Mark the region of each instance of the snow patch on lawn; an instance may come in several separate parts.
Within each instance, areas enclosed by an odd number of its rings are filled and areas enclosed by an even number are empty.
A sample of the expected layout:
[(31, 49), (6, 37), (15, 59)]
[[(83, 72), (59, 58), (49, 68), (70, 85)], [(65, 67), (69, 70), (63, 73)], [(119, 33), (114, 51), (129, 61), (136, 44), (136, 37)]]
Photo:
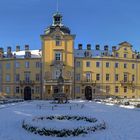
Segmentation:
[(120, 105), (120, 107), (130, 109), (135, 109), (135, 107), (131, 105), (125, 106), (127, 105)]

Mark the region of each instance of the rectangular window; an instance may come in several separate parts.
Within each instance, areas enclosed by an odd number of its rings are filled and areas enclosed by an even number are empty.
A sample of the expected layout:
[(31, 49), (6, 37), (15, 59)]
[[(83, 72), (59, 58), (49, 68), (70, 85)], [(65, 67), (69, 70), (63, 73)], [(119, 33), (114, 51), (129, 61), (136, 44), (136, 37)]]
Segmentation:
[(115, 81), (118, 81), (119, 79), (119, 75), (117, 74), (115, 74)]
[(57, 61), (61, 61), (61, 53), (60, 52), (56, 52), (55, 55), (55, 60)]
[(25, 68), (29, 68), (30, 66), (30, 65), (29, 61), (26, 61), (25, 64)]
[(80, 74), (76, 74), (76, 81), (80, 81)]
[(128, 92), (127, 91), (127, 86), (124, 86), (124, 93)]
[(30, 72), (25, 72), (24, 77), (26, 82), (29, 82), (30, 80)]
[(118, 68), (119, 67), (119, 63), (115, 63), (115, 68)]
[(136, 92), (135, 91), (135, 87), (132, 87), (132, 93)]
[(110, 75), (108, 74), (106, 74), (106, 81), (109, 81), (110, 79)]
[(76, 94), (80, 94), (80, 86), (77, 86), (75, 90), (76, 92)]
[(124, 68), (127, 68), (127, 64), (125, 62), (124, 64)]
[(15, 82), (19, 82), (20, 80), (20, 74), (16, 74), (15, 77)]
[(8, 86), (6, 86), (6, 90), (5, 88), (7, 94), (10, 94), (10, 87)]
[(99, 85), (97, 85), (95, 90), (97, 90), (94, 92), (100, 93), (101, 91), (101, 86)]
[(40, 81), (40, 74), (36, 74), (36, 81)]
[(80, 67), (81, 65), (80, 61), (77, 61), (76, 64), (77, 67)]
[(86, 81), (90, 81), (91, 79), (91, 73), (86, 73)]
[(132, 69), (135, 69), (135, 64), (132, 64)]
[(20, 88), (18, 87), (16, 87), (16, 93), (20, 93)]
[(127, 54), (124, 54), (124, 58), (127, 58)]
[(100, 62), (96, 62), (96, 67), (100, 67)]
[(41, 87), (37, 86), (35, 88), (35, 93), (40, 94), (40, 88)]
[(119, 91), (119, 87), (117, 86), (115, 86), (115, 93), (118, 93)]
[(106, 93), (109, 93), (110, 91), (110, 86), (106, 86)]
[(124, 74), (124, 82), (127, 82), (128, 80), (128, 75), (126, 74)]
[(10, 82), (10, 74), (6, 74), (6, 82)]
[(6, 69), (10, 69), (10, 63), (6, 63)]
[(119, 57), (119, 53), (116, 52), (115, 56), (118, 57)]
[(100, 74), (96, 74), (96, 80), (99, 81), (100, 79)]
[(16, 68), (19, 68), (20, 67), (20, 63), (18, 62), (16, 62), (15, 65)]
[(61, 46), (61, 41), (60, 40), (56, 40), (56, 46)]
[(40, 68), (40, 62), (36, 62), (36, 68)]
[(90, 67), (90, 62), (88, 62), (90, 61), (86, 62), (86, 67)]
[(106, 68), (109, 68), (110, 67), (110, 63), (108, 62), (106, 62)]
[(135, 80), (135, 75), (133, 73), (132, 78), (133, 83)]

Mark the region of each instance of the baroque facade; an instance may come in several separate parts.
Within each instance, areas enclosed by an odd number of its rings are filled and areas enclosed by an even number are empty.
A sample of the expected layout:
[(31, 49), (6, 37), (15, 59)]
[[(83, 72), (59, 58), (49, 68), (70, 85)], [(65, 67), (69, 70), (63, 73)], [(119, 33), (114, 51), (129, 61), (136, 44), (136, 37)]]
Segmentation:
[(80, 98), (90, 100), (94, 98), (103, 98), (115, 96), (115, 97), (128, 98), (140, 98), (140, 54), (133, 50), (132, 46), (129, 42), (124, 42), (120, 43), (118, 47), (114, 46), (109, 51), (109, 47), (106, 45), (102, 51), (99, 45), (95, 45), (95, 49), (92, 49), (90, 44), (88, 44), (86, 50), (80, 43), (77, 49), (74, 48), (75, 35), (71, 34), (71, 32), (69, 28), (63, 25), (62, 20), (62, 16), (59, 12), (53, 15), (53, 21), (52, 25), (45, 30), (43, 35), (41, 35), (42, 47), (40, 50), (30, 50), (28, 45), (25, 45), (25, 50), (20, 50), (20, 46), (16, 46), (16, 50), (13, 52), (9, 46), (6, 53), (1, 47), (0, 50), (0, 95), (10, 97), (22, 98), (26, 100), (35, 99), (53, 99), (52, 94), (57, 94), (59, 89), (57, 81), (58, 77), (59, 78), (61, 71), (64, 79), (63, 91), (69, 99)]

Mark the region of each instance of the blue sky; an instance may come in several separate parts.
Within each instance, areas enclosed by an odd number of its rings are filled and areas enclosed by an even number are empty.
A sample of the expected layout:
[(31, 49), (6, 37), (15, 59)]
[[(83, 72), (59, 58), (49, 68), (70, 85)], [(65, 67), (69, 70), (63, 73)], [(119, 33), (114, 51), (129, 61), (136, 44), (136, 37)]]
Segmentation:
[[(75, 47), (76, 48), (78, 43), (82, 43), (84, 46), (88, 43), (92, 44), (93, 48), (96, 44), (100, 44), (103, 48), (104, 45), (109, 45), (110, 47), (114, 45), (118, 45), (121, 41), (127, 41), (131, 43), (136, 50), (140, 51), (140, 1), (138, 0), (59, 0), (59, 10), (63, 15), (63, 23), (70, 28), (73, 34), (76, 34)], [(16, 45), (24, 46), (25, 44), (29, 44), (31, 49), (36, 49), (41, 48), (41, 44), (40, 35), (43, 33), (44, 29), (52, 23), (52, 16), (56, 9), (56, 0), (10, 0), (12, 1), (6, 0), (0, 0), (0, 47), (4, 47), (6, 51), (7, 46), (12, 46), (14, 49)]]

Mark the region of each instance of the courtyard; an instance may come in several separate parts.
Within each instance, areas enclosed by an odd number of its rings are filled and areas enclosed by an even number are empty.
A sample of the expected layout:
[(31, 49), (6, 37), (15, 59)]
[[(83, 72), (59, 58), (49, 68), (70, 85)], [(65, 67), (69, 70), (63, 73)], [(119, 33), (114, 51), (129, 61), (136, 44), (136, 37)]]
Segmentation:
[[(54, 140), (78, 140), (76, 139), (83, 140), (127, 140), (139, 140), (140, 138), (140, 125), (139, 127), (140, 121), (140, 110), (137, 108), (123, 108), (116, 105), (110, 104), (105, 104), (97, 102), (91, 101), (90, 102), (81, 100), (74, 100), (67, 104), (61, 104), (59, 105), (53, 104), (49, 101), (31, 101), (15, 103), (0, 105), (0, 139), (3, 140), (47, 140), (45, 139)], [(43, 136), (39, 136), (41, 135), (31, 133), (22, 128), (22, 124), (23, 120), (30, 120), (37, 117), (44, 116), (52, 116), (52, 115), (56, 116), (68, 115), (75, 116), (75, 115), (79, 116), (83, 116), (91, 118), (95, 118), (100, 122), (105, 122), (106, 126), (106, 128), (107, 129), (98, 131), (92, 132), (74, 137), (73, 136), (60, 138), (62, 137)], [(65, 128), (63, 129), (69, 128), (71, 129), (82, 125), (85, 126), (90, 124), (80, 121), (82, 122), (68, 121), (64, 120), (60, 121), (55, 120), (53, 121), (47, 121), (49, 122), (42, 121), (44, 122), (38, 125), (43, 125), (46, 127), (54, 128), (56, 129)]]

